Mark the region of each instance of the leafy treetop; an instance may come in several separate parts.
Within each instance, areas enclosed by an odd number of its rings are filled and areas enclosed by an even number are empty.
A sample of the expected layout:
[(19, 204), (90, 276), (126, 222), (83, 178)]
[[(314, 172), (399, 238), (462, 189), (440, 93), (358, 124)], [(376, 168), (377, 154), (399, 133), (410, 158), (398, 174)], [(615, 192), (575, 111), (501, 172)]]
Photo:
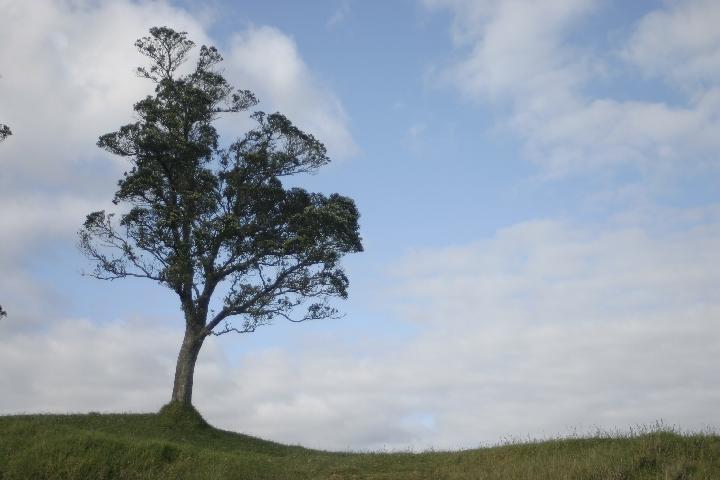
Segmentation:
[[(135, 277), (151, 279), (171, 289), (178, 295), (187, 325), (198, 338), (232, 332), (249, 332), (279, 316), (294, 321), (334, 317), (338, 312), (328, 304), (329, 297), (347, 297), (348, 280), (339, 262), (343, 254), (362, 251), (358, 222), (359, 214), (351, 198), (335, 194), (327, 196), (297, 188), (284, 188), (281, 178), (301, 173), (311, 173), (330, 161), (323, 144), (279, 114), (251, 113), (256, 126), (226, 148), (219, 147), (218, 134), (213, 124), (218, 115), (246, 111), (259, 103), (250, 91), (233, 89), (216, 67), (223, 59), (214, 47), (201, 46), (195, 69), (184, 75), (177, 74), (194, 44), (184, 34), (165, 27), (155, 27), (135, 45), (150, 61), (149, 67), (138, 67), (137, 74), (154, 82), (156, 91), (133, 106), (138, 120), (100, 138), (97, 146), (128, 159), (131, 166), (120, 181), (113, 201), (130, 207), (116, 222), (113, 215), (100, 211), (89, 214), (80, 233), (80, 249), (96, 264), (92, 275), (101, 279)], [(292, 313), (302, 305), (307, 306), (299, 316)]]

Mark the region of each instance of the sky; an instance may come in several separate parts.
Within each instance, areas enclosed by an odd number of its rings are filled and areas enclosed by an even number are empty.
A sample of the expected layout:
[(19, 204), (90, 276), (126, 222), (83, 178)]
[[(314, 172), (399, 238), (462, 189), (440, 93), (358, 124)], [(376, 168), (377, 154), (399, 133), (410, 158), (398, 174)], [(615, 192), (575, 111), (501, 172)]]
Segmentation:
[[(110, 201), (127, 162), (94, 146), (99, 136), (132, 121), (132, 104), (153, 91), (133, 70), (144, 62), (132, 44), (158, 24), (184, 31), (198, 44), (216, 45), (224, 57), (223, 72), (233, 85), (256, 92), (263, 111), (279, 111), (325, 143), (333, 162), (314, 175), (291, 180), (313, 191), (338, 192), (356, 199), (366, 251), (344, 259), (351, 285), (343, 319), (290, 324), (279, 321), (252, 334), (210, 338), (203, 347), (196, 368), (194, 404), (213, 425), (276, 441), (332, 450), (406, 450), (470, 448), (509, 440), (628, 430), (661, 422), (682, 430), (719, 429), (720, 378), (714, 362), (720, 355), (720, 107), (720, 2), (709, 0), (627, 2), (619, 0), (338, 0), (292, 1), (0, 0), (0, 120), (14, 131), (0, 146), (0, 301), (9, 316), (0, 321), (0, 414), (46, 412), (152, 412), (168, 401), (184, 324), (178, 303), (167, 289), (143, 280), (100, 281), (81, 275), (92, 267), (77, 249), (77, 233), (88, 212), (115, 208)], [(221, 118), (217, 127), (226, 145), (246, 131), (249, 119), (241, 115)]]

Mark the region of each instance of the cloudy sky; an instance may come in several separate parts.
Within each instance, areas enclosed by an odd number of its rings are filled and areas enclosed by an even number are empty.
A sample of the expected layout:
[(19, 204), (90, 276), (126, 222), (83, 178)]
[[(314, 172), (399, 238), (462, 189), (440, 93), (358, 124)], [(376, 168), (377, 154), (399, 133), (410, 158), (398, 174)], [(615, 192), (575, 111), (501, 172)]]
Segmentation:
[[(713, 0), (622, 1), (618, 0), (361, 0), (265, 1), (0, 0), (0, 120), (15, 132), (0, 148), (0, 302), (10, 315), (0, 322), (0, 412), (154, 411), (169, 399), (175, 359), (182, 335), (181, 311), (169, 290), (141, 281), (100, 282), (80, 275), (89, 265), (76, 249), (76, 233), (88, 212), (108, 207), (125, 162), (96, 148), (96, 138), (132, 120), (132, 104), (152, 89), (132, 72), (142, 61), (132, 43), (156, 24), (186, 31), (199, 44), (215, 44), (225, 56), (224, 73), (236, 86), (255, 90), (265, 111), (280, 111), (325, 142), (335, 162), (301, 183), (313, 191), (346, 193), (358, 202), (366, 251), (345, 261), (351, 280), (350, 300), (341, 304), (346, 318), (298, 325), (279, 322), (251, 335), (211, 338), (202, 349), (196, 373), (195, 403), (216, 426), (279, 441), (329, 449), (462, 448), (514, 438), (543, 437), (664, 422), (685, 429), (720, 428), (720, 380), (715, 363), (720, 353), (720, 2)], [(227, 142), (242, 134), (248, 119), (228, 116), (218, 126)]]

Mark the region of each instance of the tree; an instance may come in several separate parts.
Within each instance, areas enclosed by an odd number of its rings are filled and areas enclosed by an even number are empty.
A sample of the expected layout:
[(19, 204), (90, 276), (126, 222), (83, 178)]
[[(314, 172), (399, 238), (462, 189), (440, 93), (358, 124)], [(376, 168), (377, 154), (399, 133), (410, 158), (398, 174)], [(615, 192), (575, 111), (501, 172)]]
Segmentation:
[[(7, 125), (1, 124), (0, 125), (0, 142), (4, 141), (8, 136), (12, 135), (12, 133), (10, 129)], [(7, 316), (7, 312), (3, 310), (2, 306), (0, 306), (0, 319)]]
[(0, 142), (1, 142), (7, 138), (8, 136), (12, 135), (12, 131), (11, 130), (7, 125), (1, 124), (0, 125)]
[(223, 59), (214, 47), (201, 46), (195, 69), (182, 76), (177, 72), (195, 44), (185, 34), (166, 27), (156, 27), (134, 44), (150, 61), (149, 68), (140, 67), (137, 74), (155, 83), (155, 93), (133, 105), (138, 121), (100, 137), (97, 146), (130, 160), (131, 167), (119, 181), (113, 202), (130, 208), (116, 220), (113, 214), (100, 211), (89, 214), (79, 234), (81, 249), (96, 265), (90, 276), (106, 280), (135, 277), (157, 281), (177, 294), (185, 322), (185, 335), (179, 352), (171, 401), (191, 405), (194, 366), (204, 340), (210, 335), (252, 332), (278, 316), (294, 322), (337, 317), (339, 312), (327, 302), (334, 297), (346, 298), (349, 281), (339, 262), (346, 253), (363, 251), (358, 224), (359, 214), (352, 199), (336, 194), (327, 196), (297, 188), (284, 188), (281, 179), (290, 175), (313, 172), (330, 161), (323, 143), (299, 129), (281, 114), (251, 113), (255, 126), (228, 147), (222, 148), (213, 122), (221, 115), (249, 110), (258, 103), (251, 91), (233, 89), (216, 67)]

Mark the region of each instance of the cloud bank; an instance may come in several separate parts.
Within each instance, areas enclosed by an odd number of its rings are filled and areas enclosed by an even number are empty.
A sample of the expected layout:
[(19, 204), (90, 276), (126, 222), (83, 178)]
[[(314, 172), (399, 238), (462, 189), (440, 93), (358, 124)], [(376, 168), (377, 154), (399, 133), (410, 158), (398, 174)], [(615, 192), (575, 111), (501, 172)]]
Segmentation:
[[(388, 348), (382, 332), (333, 331), (315, 337), (298, 330), (289, 350), (262, 348), (232, 361), (212, 339), (201, 353), (196, 377), (195, 402), (208, 419), (218, 426), (279, 441), (329, 449), (458, 448), (515, 438), (538, 437), (649, 424), (659, 421), (699, 429), (720, 424), (716, 406), (720, 396), (713, 359), (720, 355), (720, 300), (716, 293), (720, 272), (706, 267), (720, 262), (720, 207), (692, 212), (656, 212), (664, 218), (676, 218), (671, 224), (622, 221), (592, 229), (571, 222), (533, 221), (502, 229), (493, 238), (474, 244), (414, 251), (392, 269), (382, 288), (394, 285), (384, 305), (416, 330), (410, 339)], [(0, 400), (0, 412), (156, 410), (168, 398), (181, 332), (156, 319), (149, 325), (140, 319), (100, 326), (79, 319), (64, 319), (45, 332), (13, 330), (7, 321), (0, 324), (0, 384), (8, 394)]]
[[(592, 0), (552, 0), (540, 3), (526, 0), (424, 0), (424, 5), (435, 10), (448, 10), (454, 17), (452, 36), (460, 58), (442, 70), (441, 78), (467, 96), (480, 102), (507, 105), (511, 111), (502, 124), (516, 133), (524, 140), (527, 156), (541, 168), (545, 176), (553, 178), (577, 175), (632, 171), (646, 178), (712, 171), (716, 173), (720, 164), (717, 153), (720, 148), (720, 125), (716, 120), (720, 112), (720, 82), (713, 72), (720, 56), (720, 37), (711, 26), (720, 13), (720, 4), (710, 1), (668, 2), (665, 6), (644, 16), (632, 29), (631, 33), (608, 52), (576, 42), (578, 31), (591, 30), (596, 37), (609, 41), (610, 33), (593, 31), (593, 16), (601, 13), (602, 5)], [(649, 78), (658, 79), (677, 89), (680, 102), (673, 105), (665, 101), (631, 100), (593, 93), (593, 86), (612, 83), (618, 59), (626, 61), (629, 75), (620, 81), (632, 81), (632, 68)]]

